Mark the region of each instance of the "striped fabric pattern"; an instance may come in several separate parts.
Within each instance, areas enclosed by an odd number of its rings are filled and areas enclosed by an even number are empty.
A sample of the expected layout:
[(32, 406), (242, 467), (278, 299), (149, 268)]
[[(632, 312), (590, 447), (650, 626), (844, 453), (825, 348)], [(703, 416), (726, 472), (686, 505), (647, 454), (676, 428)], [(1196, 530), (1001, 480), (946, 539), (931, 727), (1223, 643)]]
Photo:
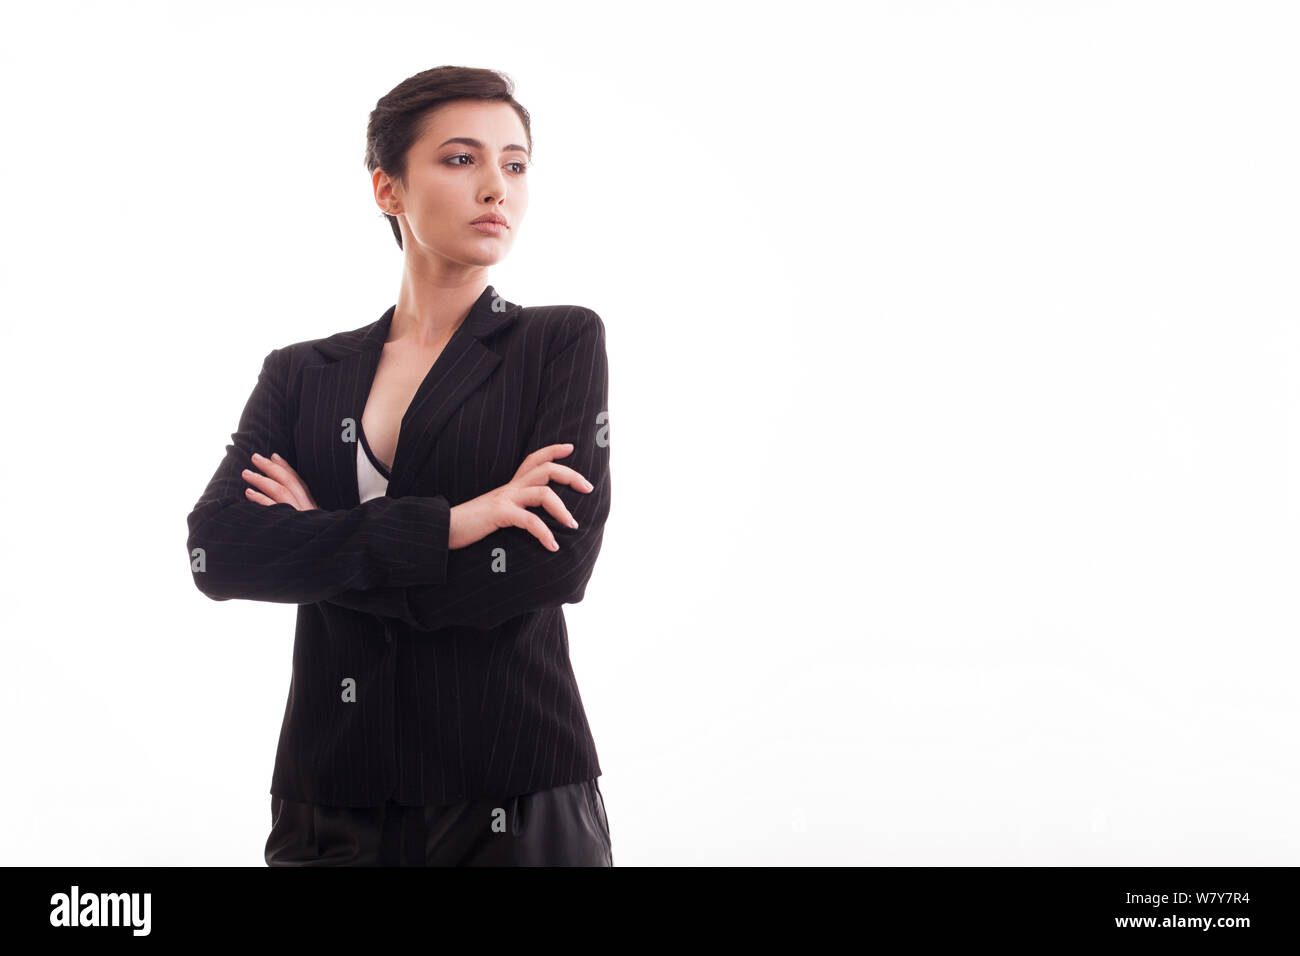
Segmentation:
[[(409, 806), (460, 802), (482, 796), (510, 796), (590, 779), (602, 773), (570, 660), (563, 604), (582, 600), (597, 559), (610, 506), (607, 364), (604, 323), (594, 311), (580, 306), (523, 307), (503, 299), (488, 285), (423, 380), (403, 417), (385, 494), (361, 502), (357, 469), (361, 419), (395, 307), (365, 327), (275, 349), (267, 357), (224, 456), (188, 518), (188, 545), (196, 588), (215, 601), (241, 599), (298, 604), (291, 679), (269, 792), (285, 799), (341, 806), (379, 806), (390, 798)], [(541, 507), (532, 508), (556, 537), (556, 553), (521, 528), (501, 528), (467, 548), (449, 550), (450, 508), (509, 482), (529, 452), (570, 441), (575, 451), (556, 461), (575, 469), (595, 486), (589, 494), (554, 482), (550, 485), (580, 525), (572, 530)], [(266, 506), (247, 500), (242, 473), (254, 454), (279, 453), (305, 481), (320, 509), (301, 512), (284, 502)]]

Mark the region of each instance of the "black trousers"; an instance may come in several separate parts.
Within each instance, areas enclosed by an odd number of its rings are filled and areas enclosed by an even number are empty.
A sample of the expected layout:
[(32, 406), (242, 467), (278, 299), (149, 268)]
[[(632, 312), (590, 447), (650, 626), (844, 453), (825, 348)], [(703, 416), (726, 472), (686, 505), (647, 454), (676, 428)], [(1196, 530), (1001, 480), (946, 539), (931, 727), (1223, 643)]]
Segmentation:
[(594, 779), (506, 798), (486, 797), (451, 805), (402, 806), (392, 801), (380, 807), (337, 807), (290, 801), (271, 795), (272, 827), (265, 846), (265, 862), (272, 866), (613, 866), (611, 841), (602, 795)]

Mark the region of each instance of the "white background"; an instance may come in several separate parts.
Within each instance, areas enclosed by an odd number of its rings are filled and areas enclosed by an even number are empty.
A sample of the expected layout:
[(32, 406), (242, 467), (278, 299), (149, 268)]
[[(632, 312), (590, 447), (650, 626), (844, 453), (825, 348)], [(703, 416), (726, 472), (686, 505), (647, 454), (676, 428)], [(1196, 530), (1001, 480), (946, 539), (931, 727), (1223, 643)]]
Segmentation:
[(1296, 674), (1300, 556), (1300, 358), (1296, 8), (1282, 2), (672, 4), (50, 3), (7, 8), (1, 40), (6, 443), (4, 535), (3, 864), (263, 865), (271, 770), (290, 674), (294, 606), (206, 599), (191, 583), (184, 520), (217, 465), (269, 349), (371, 323), (396, 299), (402, 257), (375, 205), (362, 159), (368, 110), (403, 77), (443, 63), (506, 71), (534, 121), (531, 208), (514, 250), (489, 279), (512, 302), (585, 304), (604, 317), (610, 361), (613, 510), (586, 600), (567, 609), (573, 660), (600, 756), (615, 864), (918, 864), (1296, 865), (1300, 860)]

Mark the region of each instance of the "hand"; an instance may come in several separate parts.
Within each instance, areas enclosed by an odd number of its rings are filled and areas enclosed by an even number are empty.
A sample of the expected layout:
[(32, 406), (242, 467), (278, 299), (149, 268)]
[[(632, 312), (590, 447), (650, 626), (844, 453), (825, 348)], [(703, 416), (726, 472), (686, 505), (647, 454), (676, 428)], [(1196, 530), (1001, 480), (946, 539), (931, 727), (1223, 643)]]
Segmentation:
[(549, 484), (552, 480), (569, 485), (584, 493), (592, 492), (594, 486), (572, 468), (555, 463), (552, 459), (566, 456), (572, 452), (574, 445), (568, 443), (547, 446), (532, 453), (523, 462), (511, 482), (450, 509), (449, 550), (463, 548), (480, 540), (499, 528), (515, 526), (530, 532), (545, 546), (553, 551), (558, 550), (558, 543), (542, 518), (524, 509), (531, 506), (541, 506), (568, 526), (576, 528), (577, 523)]
[(268, 506), (277, 503), (290, 503), (299, 511), (318, 510), (318, 506), (312, 497), (306, 485), (292, 467), (276, 453), (269, 460), (256, 453), (252, 457), (253, 464), (268, 474), (264, 475), (247, 469), (241, 474), (254, 488), (246, 489), (246, 497), (255, 502)]

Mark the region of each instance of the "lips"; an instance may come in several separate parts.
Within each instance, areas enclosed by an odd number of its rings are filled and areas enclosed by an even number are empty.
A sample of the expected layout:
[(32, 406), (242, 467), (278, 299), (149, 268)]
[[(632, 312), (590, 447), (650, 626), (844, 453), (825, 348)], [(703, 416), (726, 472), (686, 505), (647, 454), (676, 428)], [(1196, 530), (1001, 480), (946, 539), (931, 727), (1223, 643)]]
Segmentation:
[(471, 224), (490, 223), (495, 223), (508, 228), (508, 224), (504, 218), (498, 215), (485, 215), (471, 222)]

